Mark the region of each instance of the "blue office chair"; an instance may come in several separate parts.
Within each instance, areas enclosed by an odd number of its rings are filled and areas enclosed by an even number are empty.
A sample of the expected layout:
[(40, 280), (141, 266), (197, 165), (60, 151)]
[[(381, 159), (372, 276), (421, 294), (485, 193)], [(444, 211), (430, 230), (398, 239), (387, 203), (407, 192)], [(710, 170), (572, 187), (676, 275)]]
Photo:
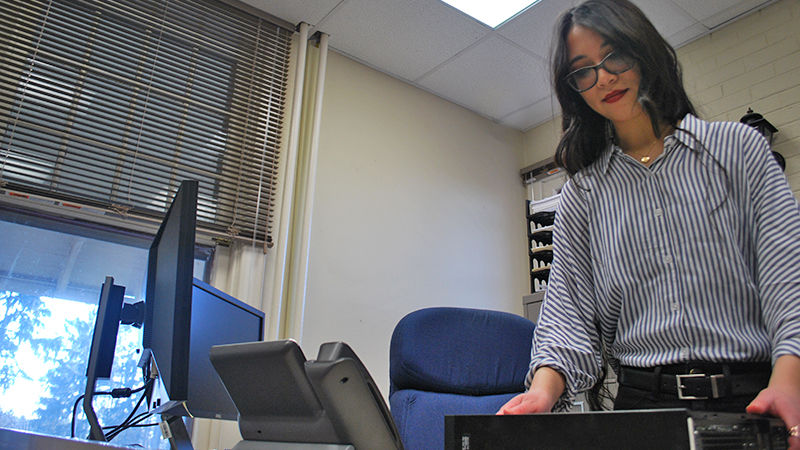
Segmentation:
[(444, 416), (462, 414), (493, 414), (507, 401), (515, 395), (524, 391), (524, 380), (529, 365), (534, 323), (520, 316), (504, 312), (466, 308), (437, 307), (418, 310), (408, 314), (396, 325), (390, 344), (390, 409), (406, 450), (444, 449)]

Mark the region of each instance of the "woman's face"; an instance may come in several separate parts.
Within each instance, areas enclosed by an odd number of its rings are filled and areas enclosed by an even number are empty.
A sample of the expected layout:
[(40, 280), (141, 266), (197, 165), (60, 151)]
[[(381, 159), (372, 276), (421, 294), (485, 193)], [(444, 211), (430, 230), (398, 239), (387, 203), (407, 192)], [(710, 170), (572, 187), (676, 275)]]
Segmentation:
[[(640, 81), (639, 68), (635, 65), (629, 70), (615, 75), (602, 68), (597, 68), (597, 83), (589, 89), (581, 93), (585, 102), (597, 113), (617, 124), (641, 117), (645, 112), (637, 100)], [(569, 54), (570, 71), (598, 64), (615, 49), (609, 45), (602, 36), (593, 30), (579, 25), (573, 25), (567, 37), (567, 46)]]

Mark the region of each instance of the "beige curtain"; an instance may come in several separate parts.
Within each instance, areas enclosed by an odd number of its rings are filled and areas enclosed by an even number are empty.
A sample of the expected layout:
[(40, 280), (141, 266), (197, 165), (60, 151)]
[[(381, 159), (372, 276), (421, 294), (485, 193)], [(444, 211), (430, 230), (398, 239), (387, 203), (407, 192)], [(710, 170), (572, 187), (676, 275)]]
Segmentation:
[[(244, 302), (265, 312), (266, 316), (265, 340), (292, 338), (301, 340), (305, 300), (318, 141), (319, 124), (327, 55), (327, 35), (321, 32), (315, 36), (316, 45), (307, 46), (308, 24), (301, 24), (294, 44), (292, 61), (297, 61), (293, 69), (295, 83), (291, 89), (294, 97), (289, 125), (288, 144), (282, 158), (279, 181), (282, 191), (277, 209), (280, 213), (278, 217), (276, 247), (268, 250), (248, 244), (235, 243), (228, 247), (219, 246), (216, 250), (210, 284)], [(193, 445), (197, 449), (217, 449), (232, 448), (241, 438), (237, 422), (202, 419), (195, 419), (192, 434)]]

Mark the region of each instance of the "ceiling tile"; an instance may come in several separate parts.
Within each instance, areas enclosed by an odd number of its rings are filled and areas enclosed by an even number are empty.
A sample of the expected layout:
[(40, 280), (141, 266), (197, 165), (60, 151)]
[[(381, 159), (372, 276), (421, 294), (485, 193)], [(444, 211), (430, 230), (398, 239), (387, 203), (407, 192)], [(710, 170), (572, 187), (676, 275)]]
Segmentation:
[(500, 123), (515, 129), (526, 131), (532, 128), (548, 121), (561, 113), (560, 106), (556, 98), (551, 95), (531, 105), (510, 114), (500, 119)]
[(682, 9), (670, 1), (660, 0), (632, 0), (650, 20), (662, 36), (667, 37), (680, 31), (688, 28), (695, 24), (697, 20), (688, 14)]
[(528, 50), (544, 58), (548, 57), (553, 33), (557, 18), (573, 4), (577, 4), (580, 0), (541, 0), (520, 14), (497, 29), (498, 33)]
[(481, 114), (496, 120), (549, 95), (550, 87), (544, 61), (497, 35), (492, 35), (459, 55), (418, 81), (420, 85), (446, 98)]
[(492, 30), (438, 0), (347, 0), (322, 22), (318, 28), (330, 35), (330, 45), (344, 54), (396, 76), (413, 81), (469, 46)]
[(342, 0), (242, 0), (244, 3), (267, 12), (272, 15), (294, 24), (305, 22), (313, 26), (323, 19)]
[(709, 33), (711, 30), (700, 22), (696, 22), (688, 27), (665, 37), (665, 38), (674, 48), (678, 48)]
[(770, 0), (705, 0), (701, 1), (693, 0), (672, 0), (697, 20), (702, 22), (705, 26), (712, 29), (742, 14), (758, 7), (770, 3)]

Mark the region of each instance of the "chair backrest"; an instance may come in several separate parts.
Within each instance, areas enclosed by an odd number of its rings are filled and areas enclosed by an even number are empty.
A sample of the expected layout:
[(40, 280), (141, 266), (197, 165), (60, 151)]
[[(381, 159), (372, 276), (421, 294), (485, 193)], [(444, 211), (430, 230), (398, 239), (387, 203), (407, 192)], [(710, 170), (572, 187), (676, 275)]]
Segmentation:
[(444, 417), (448, 415), (469, 414), (493, 414), (509, 399), (524, 390), (524, 379), (529, 366), (534, 324), (523, 317), (503, 312), (465, 308), (437, 307), (414, 311), (403, 318), (396, 326), (390, 343), (390, 406), (392, 415), (405, 448), (409, 450), (440, 449), (444, 448)]
[(475, 395), (482, 395), (521, 392), (530, 361), (533, 329), (535, 325), (523, 317), (505, 312), (467, 308), (435, 307), (418, 310), (408, 314), (395, 326), (390, 345), (390, 393), (402, 389), (413, 389), (436, 392)]

